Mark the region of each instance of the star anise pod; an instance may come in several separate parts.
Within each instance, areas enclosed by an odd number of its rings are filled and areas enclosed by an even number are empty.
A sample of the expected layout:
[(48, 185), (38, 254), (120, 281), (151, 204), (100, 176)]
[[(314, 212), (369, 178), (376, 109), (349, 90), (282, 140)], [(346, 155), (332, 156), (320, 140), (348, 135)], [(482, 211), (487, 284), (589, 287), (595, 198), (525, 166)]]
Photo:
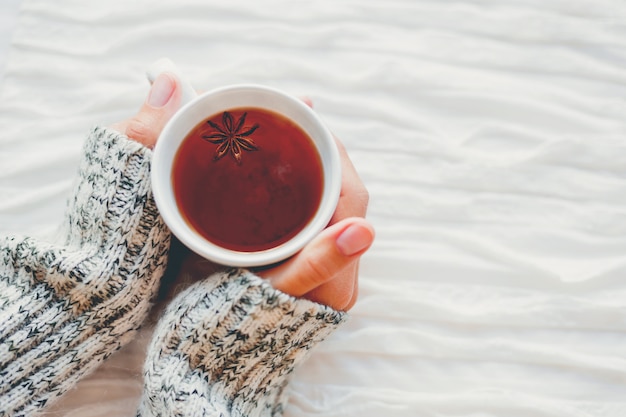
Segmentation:
[(260, 125), (255, 124), (250, 128), (244, 128), (245, 120), (248, 113), (244, 112), (235, 124), (233, 116), (229, 112), (225, 111), (222, 116), (222, 126), (210, 120), (206, 121), (216, 132), (209, 135), (203, 135), (203, 139), (215, 144), (219, 145), (215, 152), (214, 157), (215, 161), (220, 159), (229, 152), (238, 164), (241, 164), (242, 151), (256, 151), (258, 148), (254, 141), (249, 137)]

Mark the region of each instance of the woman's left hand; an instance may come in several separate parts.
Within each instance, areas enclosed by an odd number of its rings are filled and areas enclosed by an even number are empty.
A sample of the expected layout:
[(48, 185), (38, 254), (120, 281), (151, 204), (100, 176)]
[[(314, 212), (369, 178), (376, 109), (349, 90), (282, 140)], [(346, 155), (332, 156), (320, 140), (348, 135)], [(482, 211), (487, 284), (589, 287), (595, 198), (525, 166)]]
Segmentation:
[(172, 73), (165, 72), (161, 74), (156, 78), (144, 103), (138, 113), (130, 119), (112, 125), (111, 128), (125, 135), (149, 148), (153, 148), (159, 136), (165, 125), (174, 114), (181, 107), (182, 90), (179, 79)]

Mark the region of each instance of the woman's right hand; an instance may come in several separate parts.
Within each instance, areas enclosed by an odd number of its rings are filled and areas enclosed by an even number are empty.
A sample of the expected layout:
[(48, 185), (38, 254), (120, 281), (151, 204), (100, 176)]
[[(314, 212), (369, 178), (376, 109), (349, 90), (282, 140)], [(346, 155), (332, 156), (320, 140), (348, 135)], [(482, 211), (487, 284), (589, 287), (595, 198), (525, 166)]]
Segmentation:
[(375, 233), (371, 224), (364, 219), (369, 201), (369, 195), (341, 142), (337, 140), (341, 157), (343, 174), (341, 192), (338, 205), (328, 227), (302, 249), (298, 254), (276, 267), (259, 272), (260, 275), (268, 279), (275, 288), (293, 296), (305, 298), (341, 311), (347, 311), (355, 304), (358, 293), (358, 279), (360, 258), (369, 248), (373, 242)]

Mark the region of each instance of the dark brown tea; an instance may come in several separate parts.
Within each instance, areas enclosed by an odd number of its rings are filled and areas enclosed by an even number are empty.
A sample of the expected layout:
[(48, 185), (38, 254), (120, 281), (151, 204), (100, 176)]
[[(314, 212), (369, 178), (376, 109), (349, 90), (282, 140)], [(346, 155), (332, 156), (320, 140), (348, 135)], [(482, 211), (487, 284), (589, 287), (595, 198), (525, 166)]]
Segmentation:
[(210, 242), (232, 250), (249, 252), (266, 250), (286, 242), (302, 230), (313, 217), (321, 201), (323, 186), (322, 162), (311, 138), (297, 125), (282, 115), (261, 108), (237, 108), (211, 116), (193, 129), (183, 141), (174, 160), (172, 177), (174, 194), (180, 211), (190, 226)]

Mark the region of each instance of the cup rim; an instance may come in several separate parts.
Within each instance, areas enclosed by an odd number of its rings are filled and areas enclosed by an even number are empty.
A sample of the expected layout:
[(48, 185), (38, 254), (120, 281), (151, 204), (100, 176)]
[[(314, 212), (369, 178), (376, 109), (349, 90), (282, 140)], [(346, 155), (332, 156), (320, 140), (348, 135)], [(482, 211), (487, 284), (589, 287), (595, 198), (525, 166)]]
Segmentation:
[[(153, 151), (151, 178), (154, 199), (163, 219), (174, 235), (187, 247), (202, 257), (222, 265), (237, 267), (265, 266), (285, 260), (299, 251), (328, 225), (336, 208), (339, 198), (341, 186), (341, 165), (339, 152), (333, 136), (317, 114), (301, 100), (281, 90), (272, 87), (256, 84), (233, 84), (213, 89), (200, 95), (181, 107), (168, 122), (161, 133)], [(314, 216), (304, 228), (288, 241), (270, 249), (250, 252), (237, 251), (221, 247), (205, 239), (188, 224), (178, 210), (171, 183), (171, 166), (179, 145), (196, 125), (213, 114), (233, 108), (228, 106), (219, 107), (217, 111), (208, 111), (196, 124), (188, 122), (191, 113), (202, 107), (209, 107), (206, 103), (229, 94), (243, 95), (247, 93), (268, 98), (262, 104), (254, 103), (244, 104), (239, 107), (261, 107), (277, 112), (289, 118), (300, 126), (312, 139), (317, 149), (323, 164), (324, 181), (322, 199)], [(290, 109), (305, 120), (307, 126), (289, 115), (285, 115), (284, 108)], [(180, 135), (181, 130), (186, 131)]]

